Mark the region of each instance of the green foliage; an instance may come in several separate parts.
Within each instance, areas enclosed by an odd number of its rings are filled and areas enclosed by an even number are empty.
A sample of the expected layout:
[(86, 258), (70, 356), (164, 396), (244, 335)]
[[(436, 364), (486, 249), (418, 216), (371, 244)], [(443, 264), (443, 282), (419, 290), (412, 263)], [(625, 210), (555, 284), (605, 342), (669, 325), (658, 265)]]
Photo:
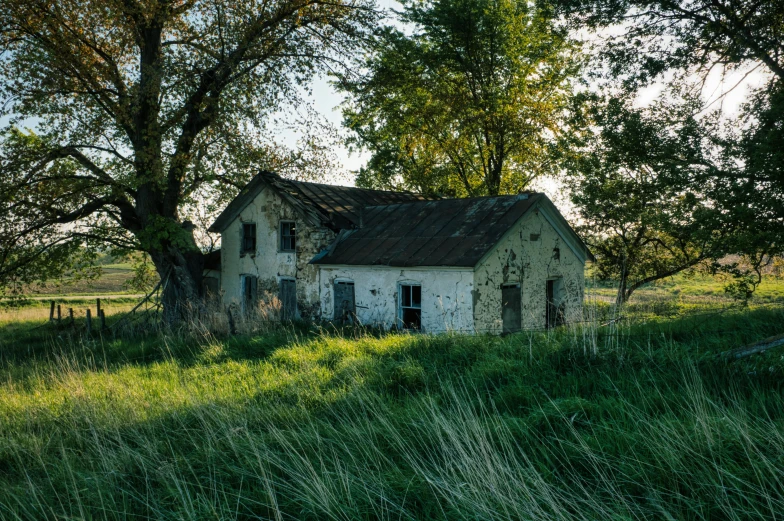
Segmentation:
[(567, 159), (571, 197), (581, 216), (580, 229), (597, 258), (596, 273), (601, 279), (619, 281), (618, 302), (625, 302), (637, 288), (654, 281), (694, 268), (701, 263), (722, 256), (727, 250), (733, 224), (718, 209), (703, 185), (695, 181), (710, 164), (708, 157), (712, 149), (711, 139), (690, 115), (693, 106), (655, 105), (646, 109), (634, 109), (628, 100), (610, 99), (602, 102), (593, 100), (589, 114), (596, 132), (587, 134), (581, 143), (575, 143)]
[(412, 189), (421, 192), (460, 196), (493, 195), (523, 191), (535, 177), (554, 172), (553, 151), (557, 136), (566, 131), (565, 116), (578, 66), (577, 47), (557, 25), (547, 2), (523, 2), (516, 0), (437, 0), (425, 2), (406, 1), (399, 20), (406, 30), (387, 27), (377, 33), (372, 54), (361, 66), (365, 73), (341, 78), (338, 84), (350, 97), (343, 111), (345, 125), (354, 133), (350, 143), (372, 153), (368, 165), (359, 172), (357, 183), (368, 187)]
[[(173, 308), (177, 297), (198, 298), (202, 262), (188, 217), (204, 198), (225, 203), (261, 166), (301, 171), (309, 157), (326, 157), (312, 134), (299, 152), (280, 150), (264, 127), (274, 115), (302, 104), (300, 92), (317, 73), (344, 60), (358, 50), (365, 32), (374, 25), (377, 15), (371, 0), (313, 2), (308, 0), (234, 1), (229, 6), (207, 0), (188, 1), (106, 0), (6, 0), (0, 10), (0, 96), (3, 100), (0, 116), (6, 126), (0, 138), (0, 289), (14, 286), (16, 280), (56, 278), (63, 273), (52, 259), (68, 262), (67, 257), (90, 246), (103, 249), (110, 247), (147, 252), (161, 274), (173, 273), (165, 296), (166, 308)], [(16, 130), (34, 124), (36, 133)]]
[(132, 276), (125, 281), (124, 287), (129, 290), (146, 293), (152, 290), (160, 279), (158, 274), (148, 255), (144, 254), (133, 255), (131, 264)]
[(186, 518), (273, 519), (657, 519), (746, 519), (773, 519), (784, 506), (781, 483), (784, 454), (781, 352), (770, 352), (753, 360), (729, 364), (713, 356), (719, 351), (776, 333), (782, 311), (761, 309), (622, 327), (561, 329), (551, 333), (503, 337), (444, 335), (325, 336), (304, 328), (273, 330), (261, 336), (225, 339), (168, 337), (41, 343), (30, 337), (0, 335), (0, 503), (3, 517), (33, 519), (50, 516), (108, 519)]
[[(780, 53), (784, 15), (784, 2), (733, 2), (722, 0), (689, 0), (681, 3), (664, 0), (632, 0), (620, 2), (600, 0), (557, 0), (555, 10), (567, 18), (574, 29), (603, 31), (603, 38), (598, 42), (594, 77), (604, 90), (633, 99), (640, 90), (657, 82), (665, 85), (662, 96), (668, 98), (668, 104), (657, 103), (645, 115), (650, 139), (639, 139), (634, 150), (634, 140), (612, 143), (604, 138), (610, 149), (620, 150), (634, 161), (621, 163), (631, 170), (644, 166), (658, 178), (652, 189), (660, 189), (667, 204), (677, 197), (697, 196), (701, 205), (712, 210), (707, 220), (697, 215), (687, 216), (687, 242), (690, 248), (697, 246), (695, 254), (688, 254), (678, 241), (662, 240), (665, 257), (675, 251), (674, 267), (688, 267), (707, 243), (707, 257), (718, 257), (705, 233), (695, 242), (688, 229), (695, 225), (721, 238), (723, 251), (759, 259), (780, 253), (784, 238), (781, 222), (784, 217), (784, 161), (781, 132), (784, 127), (784, 59)], [(713, 92), (702, 94), (711, 71), (745, 73), (764, 70), (764, 86), (753, 91), (737, 116), (722, 114)], [(737, 277), (727, 288), (744, 299), (754, 288), (754, 269), (742, 272), (730, 270)], [(661, 250), (644, 254), (652, 263), (659, 263)], [(656, 224), (665, 237), (672, 237), (672, 227)], [(607, 237), (621, 234), (610, 225), (603, 231)], [(644, 212), (631, 212), (643, 221)]]

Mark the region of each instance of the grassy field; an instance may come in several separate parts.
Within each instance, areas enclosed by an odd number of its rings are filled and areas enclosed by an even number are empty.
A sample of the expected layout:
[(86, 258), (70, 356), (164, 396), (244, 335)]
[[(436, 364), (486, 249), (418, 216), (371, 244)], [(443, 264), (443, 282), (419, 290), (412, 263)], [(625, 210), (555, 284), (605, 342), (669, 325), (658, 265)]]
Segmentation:
[(547, 333), (523, 333), (506, 337), (390, 334), (326, 330), (304, 325), (224, 338), (205, 333), (185, 335), (159, 334), (115, 339), (109, 334), (87, 338), (40, 326), (39, 320), (0, 323), (0, 519), (585, 519), (779, 519), (784, 509), (784, 355), (780, 349), (732, 363), (716, 356), (719, 352), (782, 332), (784, 310), (770, 299), (745, 309), (730, 308), (720, 295), (699, 297), (699, 313), (690, 296), (667, 287), (655, 288), (664, 304), (640, 294), (628, 318), (603, 327), (599, 320)]
[(26, 293), (26, 297), (34, 299), (61, 296), (90, 296), (136, 294), (139, 292), (129, 288), (125, 285), (133, 275), (131, 263), (111, 263), (100, 266), (100, 274), (97, 278), (65, 280), (60, 284), (56, 285), (51, 284), (41, 287), (31, 287)]

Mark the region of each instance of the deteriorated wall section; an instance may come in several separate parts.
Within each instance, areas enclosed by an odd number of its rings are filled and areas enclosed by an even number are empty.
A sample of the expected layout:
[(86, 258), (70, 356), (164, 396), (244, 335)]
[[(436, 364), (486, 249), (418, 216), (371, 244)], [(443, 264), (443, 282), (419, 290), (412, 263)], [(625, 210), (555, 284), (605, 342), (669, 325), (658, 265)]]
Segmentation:
[(501, 287), (505, 284), (519, 283), (522, 294), (522, 329), (544, 329), (546, 313), (546, 288), (548, 279), (559, 280), (555, 297), (557, 307), (561, 307), (567, 323), (582, 320), (584, 280), (584, 265), (564, 241), (545, 216), (545, 210), (535, 208), (517, 224), (480, 263), (475, 269), (473, 298), (474, 324), (477, 332), (501, 333), (502, 329), (501, 303)]
[[(308, 262), (334, 239), (335, 234), (327, 228), (309, 223), (271, 189), (265, 188), (222, 233), (221, 246), (221, 277), (224, 305), (241, 304), (241, 275), (253, 275), (258, 277), (258, 288), (260, 297), (277, 297), (281, 278), (296, 278), (298, 317), (304, 319), (320, 319), (318, 268)], [(281, 220), (296, 222), (296, 243), (295, 252), (280, 252), (279, 224)], [(255, 253), (240, 254), (242, 222), (256, 222), (257, 232), (257, 245)]]
[(421, 310), (422, 330), (431, 333), (451, 331), (473, 333), (473, 316), (471, 294), (473, 287), (473, 270), (448, 268), (405, 268), (382, 266), (321, 266), (321, 300), (322, 314), (325, 319), (332, 319), (334, 312), (333, 288), (336, 281), (350, 281), (354, 283), (356, 312), (359, 322), (365, 325), (390, 329), (399, 325), (398, 313), (399, 284), (415, 284), (421, 286)]

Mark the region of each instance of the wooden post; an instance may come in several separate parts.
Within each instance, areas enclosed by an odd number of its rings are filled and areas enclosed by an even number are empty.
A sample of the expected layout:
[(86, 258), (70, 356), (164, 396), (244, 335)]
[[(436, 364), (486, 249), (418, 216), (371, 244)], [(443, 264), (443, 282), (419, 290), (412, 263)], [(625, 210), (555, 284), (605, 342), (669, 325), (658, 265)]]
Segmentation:
[(53, 322), (54, 318), (55, 305), (55, 301), (53, 299), (50, 303), (50, 307), (49, 320), (51, 322)]
[(57, 319), (58, 325), (61, 321), (62, 315), (61, 310), (61, 306), (59, 303), (57, 306)]
[(68, 308), (69, 313), (70, 323), (73, 324), (74, 322), (74, 313), (73, 308)]
[(105, 311), (102, 309), (100, 309), (99, 314), (100, 322), (100, 326), (101, 330), (105, 329), (106, 327)]
[(101, 313), (101, 299), (99, 298), (96, 299), (97, 307), (97, 311), (96, 316), (99, 317), (100, 317)]
[(86, 323), (87, 333), (90, 334), (92, 329), (91, 309), (90, 311), (89, 307), (86, 311)]

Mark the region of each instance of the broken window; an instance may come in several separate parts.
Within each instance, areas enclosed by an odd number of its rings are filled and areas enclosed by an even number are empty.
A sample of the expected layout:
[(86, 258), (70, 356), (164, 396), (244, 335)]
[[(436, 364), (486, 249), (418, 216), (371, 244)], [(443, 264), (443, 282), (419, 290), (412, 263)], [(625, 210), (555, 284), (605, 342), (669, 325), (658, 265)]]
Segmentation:
[(284, 252), (294, 252), (296, 245), (296, 235), (295, 222), (291, 221), (280, 221), (280, 250)]
[(404, 329), (421, 329), (421, 285), (401, 284), (399, 293), (400, 299), (399, 319)]
[(521, 330), (521, 292), (519, 283), (513, 284), (505, 284), (501, 286), (502, 298), (502, 334), (518, 332)]
[(355, 302), (354, 283), (349, 281), (336, 281), (334, 285), (334, 322), (342, 324), (353, 323), (355, 314)]
[(243, 297), (242, 301), (243, 305), (243, 313), (249, 313), (256, 309), (258, 301), (258, 277), (251, 275), (241, 275), (241, 289)]
[(250, 253), (255, 255), (256, 249), (256, 223), (242, 223), (241, 254)]

